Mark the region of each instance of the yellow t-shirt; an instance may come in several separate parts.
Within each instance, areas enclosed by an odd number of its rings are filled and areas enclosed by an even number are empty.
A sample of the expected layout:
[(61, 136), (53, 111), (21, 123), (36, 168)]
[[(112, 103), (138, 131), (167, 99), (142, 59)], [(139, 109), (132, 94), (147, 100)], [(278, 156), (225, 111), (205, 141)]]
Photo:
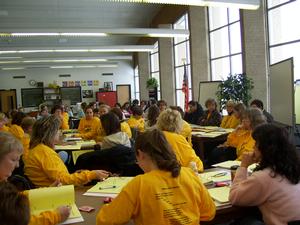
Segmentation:
[(9, 132), (10, 128), (5, 125), (3, 125), (0, 129), (1, 132)]
[(80, 121), (78, 129), (78, 131), (80, 134), (79, 136), (87, 140), (96, 139), (97, 134), (97, 130), (99, 129), (100, 124), (100, 120), (98, 117), (94, 117), (91, 119), (87, 120), (86, 118), (82, 118)]
[(69, 123), (68, 125), (69, 120), (69, 116), (68, 113), (64, 112), (62, 113), (63, 117), (62, 124), (61, 125), (61, 129), (64, 130), (68, 130), (69, 128)]
[(132, 133), (130, 127), (126, 121), (122, 122), (121, 123), (121, 131), (126, 133), (130, 139), (132, 137)]
[(145, 127), (145, 123), (144, 118), (137, 119), (133, 117), (131, 117), (127, 122), (130, 127), (132, 128), (136, 128), (139, 130), (137, 131), (144, 132)]
[(12, 126), (11, 124), (11, 128), (10, 126), (9, 132), (19, 140), (22, 141), (24, 135), (24, 131), (21, 126), (19, 126), (15, 124), (13, 124)]
[(233, 115), (228, 115), (223, 117), (222, 120), (220, 127), (227, 129), (225, 128), (231, 128), (235, 129), (240, 123), (240, 120), (238, 119), (232, 114)]
[(47, 187), (55, 181), (59, 179), (62, 184), (68, 184), (81, 185), (89, 182), (97, 177), (96, 173), (92, 171), (86, 171), (76, 172), (70, 175), (65, 165), (57, 153), (51, 148), (43, 144), (40, 144), (35, 147), (29, 151), (28, 159), (24, 161), (25, 165), (25, 175), (38, 187)]
[(190, 162), (195, 162), (199, 171), (202, 172), (203, 170), (203, 164), (199, 157), (196, 155), (194, 150), (191, 146), (183, 136), (172, 132), (163, 131), (164, 134), (168, 142), (171, 146), (174, 151), (177, 158), (177, 159), (183, 167), (188, 167), (190, 166)]
[(254, 151), (255, 141), (252, 137), (251, 135), (252, 131), (251, 130), (237, 129), (236, 130), (229, 134), (225, 143), (225, 145), (236, 148), (237, 160), (241, 160), (244, 152), (252, 152)]
[(182, 130), (180, 134), (185, 137), (191, 146), (192, 146), (192, 130), (190, 124), (183, 120), (183, 125)]
[(30, 138), (30, 135), (26, 133), (25, 133), (22, 139), (23, 151), (23, 153), (22, 158), (24, 162), (28, 157), (29, 153)]
[(208, 192), (199, 179), (189, 168), (182, 168), (179, 176), (175, 178), (172, 177), (170, 172), (159, 170), (153, 170), (145, 174), (136, 177), (124, 187), (119, 195), (109, 204), (103, 206), (97, 216), (97, 225), (118, 225), (123, 224), (133, 219), (135, 224), (142, 225), (171, 225), (176, 224), (195, 225), (199, 225), (200, 221), (208, 221), (213, 219), (215, 215), (215, 205)]

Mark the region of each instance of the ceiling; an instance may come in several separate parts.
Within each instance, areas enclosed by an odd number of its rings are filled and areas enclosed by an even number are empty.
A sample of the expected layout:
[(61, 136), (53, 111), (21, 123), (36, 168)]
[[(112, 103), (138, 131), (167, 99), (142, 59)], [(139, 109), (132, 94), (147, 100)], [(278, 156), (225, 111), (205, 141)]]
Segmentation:
[[(47, 32), (47, 30), (60, 29), (58, 30), (70, 29), (77, 32), (83, 32), (89, 29), (122, 28), (148, 28), (153, 18), (161, 9), (162, 5), (129, 3), (103, 2), (96, 0), (2, 0), (0, 2), (0, 33), (9, 32), (34, 32), (38, 31)], [(96, 37), (0, 37), (0, 50), (6, 50), (22, 48), (32, 49), (75, 48), (82, 48), (121, 45), (135, 45), (140, 37), (121, 35), (117, 36)], [(40, 53), (39, 54), (5, 55), (1, 54), (0, 57), (10, 56), (20, 56), (28, 58), (45, 58), (49, 57), (53, 58), (60, 57), (89, 57), (113, 55), (122, 55), (118, 53)], [(6, 60), (2, 58), (1, 61)]]

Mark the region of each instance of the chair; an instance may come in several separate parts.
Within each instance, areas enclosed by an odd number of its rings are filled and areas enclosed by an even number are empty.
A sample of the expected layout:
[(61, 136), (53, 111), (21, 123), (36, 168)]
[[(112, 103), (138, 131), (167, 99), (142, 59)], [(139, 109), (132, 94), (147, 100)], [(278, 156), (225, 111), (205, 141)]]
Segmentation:
[(143, 173), (136, 163), (135, 153), (132, 148), (127, 147), (122, 145), (118, 145), (112, 148), (103, 150), (98, 150), (91, 152), (85, 153), (79, 156), (75, 166), (77, 170), (81, 169), (96, 170), (100, 169), (109, 171), (110, 172), (119, 174), (123, 176), (134, 176)]

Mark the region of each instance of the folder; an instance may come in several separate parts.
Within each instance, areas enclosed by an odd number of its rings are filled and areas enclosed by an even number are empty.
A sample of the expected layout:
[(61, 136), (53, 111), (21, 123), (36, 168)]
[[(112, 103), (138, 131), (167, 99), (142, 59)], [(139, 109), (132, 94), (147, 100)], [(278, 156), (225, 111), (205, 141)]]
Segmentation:
[(230, 187), (226, 186), (222, 187), (220, 187), (208, 189), (208, 191), (211, 197), (216, 201), (220, 203), (229, 203), (229, 195)]
[(129, 182), (134, 178), (132, 177), (109, 177), (109, 178), (101, 182), (99, 182), (94, 186), (87, 191), (84, 195), (89, 196), (109, 197), (115, 198), (113, 197), (115, 197), (120, 193), (124, 186), (126, 186), (128, 182)]
[(80, 213), (75, 203), (75, 196), (74, 185), (64, 185), (66, 186), (54, 187), (41, 188), (33, 189), (29, 190), (28, 195), (30, 205), (31, 215), (37, 215), (44, 211), (50, 211), (54, 210), (58, 207), (67, 205), (71, 207), (71, 212), (69, 218), (62, 224), (67, 224), (79, 222), (83, 222), (83, 218)]

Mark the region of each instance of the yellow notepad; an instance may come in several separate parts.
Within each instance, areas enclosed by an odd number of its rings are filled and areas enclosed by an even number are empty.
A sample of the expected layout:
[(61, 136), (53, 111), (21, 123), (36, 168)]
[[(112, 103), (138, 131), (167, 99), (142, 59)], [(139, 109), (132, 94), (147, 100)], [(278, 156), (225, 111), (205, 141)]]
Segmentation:
[(111, 177), (101, 182), (99, 182), (94, 186), (87, 191), (84, 195), (107, 197), (114, 197), (121, 192), (122, 188), (130, 181), (134, 178), (132, 177)]
[(53, 210), (55, 210), (57, 207), (67, 205), (72, 207), (72, 209), (69, 218), (70, 219), (78, 218), (79, 220), (75, 221), (74, 219), (73, 222), (78, 222), (83, 221), (83, 219), (75, 203), (75, 195), (74, 186), (72, 185), (64, 185), (66, 186), (54, 187), (40, 188), (29, 190), (29, 194), (28, 195), (30, 203), (31, 214), (33, 215), (37, 215), (44, 211)]
[(228, 203), (229, 201), (229, 195), (230, 187), (226, 186), (222, 187), (220, 187), (208, 189), (208, 191), (211, 197), (218, 202), (223, 203)]

